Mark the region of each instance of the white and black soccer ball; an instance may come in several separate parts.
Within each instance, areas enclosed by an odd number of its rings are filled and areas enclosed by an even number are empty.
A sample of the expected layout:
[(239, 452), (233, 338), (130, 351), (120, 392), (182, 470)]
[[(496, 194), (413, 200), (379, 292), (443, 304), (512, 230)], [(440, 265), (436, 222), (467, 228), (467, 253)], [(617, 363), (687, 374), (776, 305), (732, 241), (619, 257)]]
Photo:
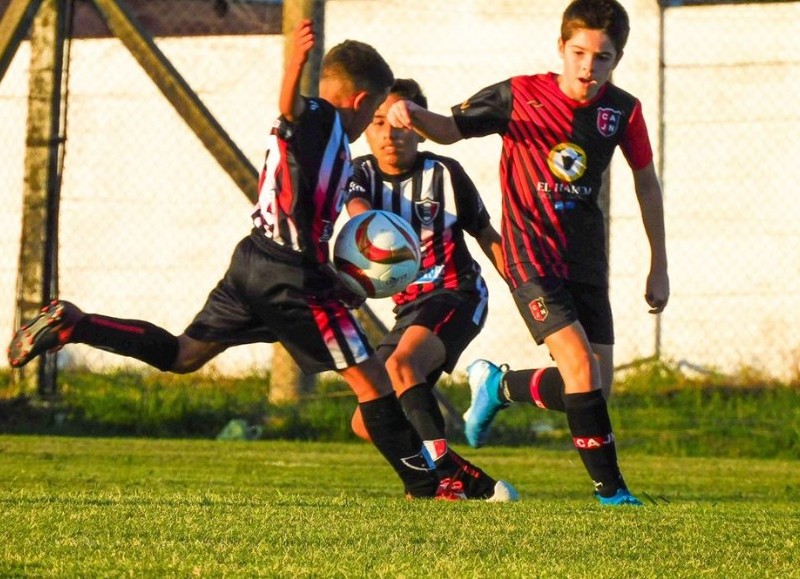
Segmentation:
[(358, 215), (345, 222), (335, 240), (333, 251), (333, 262), (342, 281), (346, 287), (361, 297), (376, 298), (388, 297), (405, 289), (417, 277), (421, 258), (419, 239), (408, 222), (398, 215), (382, 210), (369, 210)]

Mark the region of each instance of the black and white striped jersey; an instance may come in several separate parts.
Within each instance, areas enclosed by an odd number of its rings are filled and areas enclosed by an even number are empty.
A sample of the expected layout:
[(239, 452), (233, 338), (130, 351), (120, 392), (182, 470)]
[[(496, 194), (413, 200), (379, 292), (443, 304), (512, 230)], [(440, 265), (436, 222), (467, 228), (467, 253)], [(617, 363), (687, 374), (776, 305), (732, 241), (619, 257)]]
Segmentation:
[(349, 142), (336, 109), (325, 100), (308, 98), (303, 114), (293, 124), (280, 117), (276, 122), (269, 137), (266, 158), (259, 182), (259, 197), (252, 216), (254, 227), (252, 236), (260, 247), (274, 254), (312, 264), (320, 264), (329, 261), (328, 245), (333, 233), (333, 226), (343, 206), (345, 188), (352, 172)]
[(401, 175), (386, 175), (381, 172), (374, 156), (368, 155), (355, 159), (353, 176), (348, 193), (348, 200), (357, 197), (368, 200), (373, 208), (389, 211), (402, 217), (411, 224), (421, 241), (421, 258), (420, 275), (406, 290), (392, 297), (398, 305), (407, 303), (426, 293), (441, 289), (486, 292), (485, 283), (481, 276), (480, 267), (470, 254), (463, 235), (464, 230), (474, 237), (490, 223), (490, 218), (475, 186), (460, 164), (453, 159), (426, 152), (420, 152), (412, 169)]

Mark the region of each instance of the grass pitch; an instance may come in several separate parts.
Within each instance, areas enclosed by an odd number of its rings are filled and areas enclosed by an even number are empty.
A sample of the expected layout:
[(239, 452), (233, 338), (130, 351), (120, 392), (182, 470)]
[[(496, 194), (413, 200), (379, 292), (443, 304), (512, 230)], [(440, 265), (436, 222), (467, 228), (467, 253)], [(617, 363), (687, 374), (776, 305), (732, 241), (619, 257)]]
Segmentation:
[(405, 501), (395, 476), (369, 445), (354, 443), (241, 442), (0, 436), (0, 576), (73, 577), (119, 576), (280, 577), (376, 576), (383, 577), (800, 577), (800, 461), (776, 460), (652, 457), (622, 452), (623, 470), (633, 491), (649, 504), (643, 508), (602, 508), (591, 499), (591, 486), (575, 452), (499, 447), (459, 450), (494, 476), (510, 480), (521, 491), (520, 503)]

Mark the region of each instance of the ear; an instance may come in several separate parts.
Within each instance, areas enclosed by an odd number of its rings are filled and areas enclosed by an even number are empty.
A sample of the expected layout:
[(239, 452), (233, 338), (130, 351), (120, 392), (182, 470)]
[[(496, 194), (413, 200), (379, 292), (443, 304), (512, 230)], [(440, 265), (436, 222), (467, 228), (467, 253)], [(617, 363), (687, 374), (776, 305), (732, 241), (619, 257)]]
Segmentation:
[(359, 109), (368, 97), (369, 95), (368, 91), (362, 90), (357, 92), (353, 95), (352, 102), (352, 109), (355, 110), (359, 110)]
[(624, 54), (624, 51), (620, 51), (617, 55), (614, 64), (614, 69), (618, 65), (622, 58)]
[(558, 52), (561, 58), (563, 59), (564, 55), (565, 45), (564, 40), (559, 36), (557, 43), (558, 48)]

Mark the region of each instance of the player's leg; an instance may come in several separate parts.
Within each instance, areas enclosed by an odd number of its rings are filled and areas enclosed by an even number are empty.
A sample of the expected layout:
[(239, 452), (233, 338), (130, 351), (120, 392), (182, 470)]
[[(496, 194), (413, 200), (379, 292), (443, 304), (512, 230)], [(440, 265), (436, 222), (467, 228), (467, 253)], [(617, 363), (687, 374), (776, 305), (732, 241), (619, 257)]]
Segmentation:
[(378, 349), (379, 356), (385, 359), (388, 372), (405, 414), (420, 435), (437, 468), (437, 474), (441, 482), (438, 493), (441, 498), (475, 498), (501, 500), (515, 500), (516, 492), (508, 483), (497, 481), (449, 448), (445, 430), (445, 421), (433, 390), (442, 371), (451, 372), (462, 352), (480, 330), (486, 318), (486, 296), (456, 292), (445, 292), (434, 296), (421, 299), (399, 312), (396, 328), (385, 337)]
[[(610, 352), (598, 344), (613, 344), (613, 325), (606, 292), (602, 289), (552, 278), (541, 278), (515, 289), (513, 295), (517, 307), (537, 345), (542, 345), (546, 337), (580, 319), (593, 342), (597, 342), (603, 360), (601, 375), (609, 381), (613, 370)], [(488, 438), (490, 426), (498, 412), (513, 402), (528, 403), (543, 409), (565, 412), (564, 398), (565, 386), (561, 369), (557, 366), (517, 370), (511, 370), (505, 365), (498, 366), (487, 360), (476, 360), (467, 368), (472, 396), (471, 404), (464, 416), (466, 424), (465, 431), (469, 443), (476, 447), (483, 446)], [(583, 360), (584, 365), (577, 367), (586, 369), (588, 362)]]
[(614, 436), (606, 400), (603, 395), (600, 372), (600, 364), (591, 349), (588, 339), (579, 322), (575, 323), (547, 337), (545, 341), (564, 378), (565, 388), (564, 402), (567, 419), (574, 445), (595, 486), (596, 495), (602, 504), (642, 504), (629, 493), (619, 467)]
[(394, 392), (382, 361), (374, 355), (354, 366), (337, 370), (356, 394), (359, 412), (369, 439), (395, 470), (403, 482), (406, 494), (410, 497), (429, 497), (434, 495), (438, 482), (433, 472), (434, 467), (423, 450), (421, 439), (405, 416)]
[(124, 356), (135, 358), (163, 371), (186, 372), (194, 370), (226, 348), (222, 345), (194, 340), (186, 336), (177, 337), (162, 328), (144, 320), (124, 319), (93, 313), (85, 313), (72, 303), (64, 300), (56, 300), (41, 310), (37, 316), (18, 330), (11, 342), (8, 353), (12, 367), (21, 367), (40, 354), (63, 346), (69, 343), (82, 343)]
[(305, 268), (283, 263), (271, 263), (259, 277), (247, 271), (242, 272), (242, 282), (248, 286), (244, 292), (252, 310), (259, 316), (261, 327), (274, 333), (274, 340), (280, 341), (303, 371), (308, 374), (331, 370), (337, 371), (348, 384), (356, 396), (366, 432), (374, 445), (403, 481), (408, 497), (431, 497), (435, 493), (437, 480), (423, 450), (422, 442), (405, 416), (393, 390), (383, 362), (375, 355), (364, 331), (351, 312), (327, 292), (331, 279), (316, 268)]

